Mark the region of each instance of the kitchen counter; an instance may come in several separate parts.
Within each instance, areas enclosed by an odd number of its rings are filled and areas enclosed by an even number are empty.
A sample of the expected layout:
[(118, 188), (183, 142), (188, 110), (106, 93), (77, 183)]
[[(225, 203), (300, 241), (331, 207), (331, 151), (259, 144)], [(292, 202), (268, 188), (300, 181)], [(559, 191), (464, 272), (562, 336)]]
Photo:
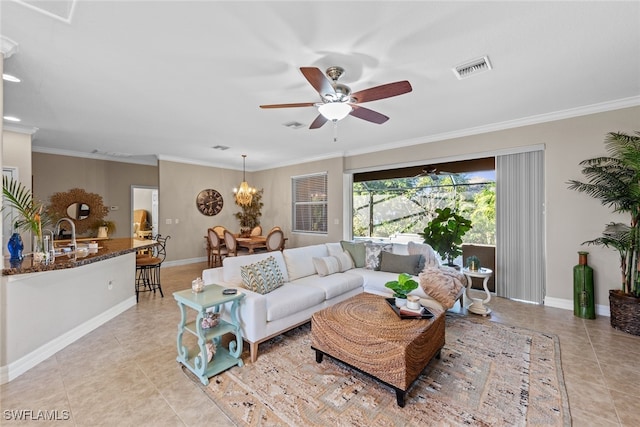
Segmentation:
[[(1, 275), (6, 276), (47, 271), (73, 268), (105, 260), (136, 251), (143, 248), (152, 246), (157, 243), (153, 240), (129, 238), (116, 238), (105, 240), (96, 240), (99, 248), (87, 251), (81, 251), (77, 254), (61, 255), (57, 256), (52, 260), (35, 264), (31, 255), (27, 254), (19, 266), (11, 267), (8, 256), (4, 257), (4, 267)], [(61, 242), (56, 241), (56, 246)]]

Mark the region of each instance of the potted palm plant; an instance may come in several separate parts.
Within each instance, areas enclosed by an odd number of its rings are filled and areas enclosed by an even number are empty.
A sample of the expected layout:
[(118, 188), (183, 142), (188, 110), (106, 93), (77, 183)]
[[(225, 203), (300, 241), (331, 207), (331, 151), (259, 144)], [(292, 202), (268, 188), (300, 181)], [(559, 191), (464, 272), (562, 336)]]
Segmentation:
[(462, 238), (472, 227), (471, 221), (458, 214), (448, 207), (441, 209), (435, 209), (436, 217), (431, 220), (420, 234), (423, 238), (425, 243), (429, 244), (441, 257), (443, 261), (446, 260), (448, 266), (457, 267), (454, 263), (455, 259), (462, 254), (462, 250), (461, 246), (463, 242)]
[(635, 335), (640, 335), (640, 285), (639, 281), (640, 231), (640, 131), (632, 135), (612, 132), (606, 135), (605, 146), (609, 155), (585, 160), (580, 163), (586, 182), (569, 180), (569, 188), (589, 195), (599, 200), (601, 204), (610, 208), (617, 213), (627, 213), (630, 217), (630, 223), (610, 223), (606, 225), (601, 237), (582, 243), (589, 245), (598, 245), (616, 250), (619, 254), (622, 283), (620, 288), (609, 290), (610, 312), (610, 320), (612, 327)]

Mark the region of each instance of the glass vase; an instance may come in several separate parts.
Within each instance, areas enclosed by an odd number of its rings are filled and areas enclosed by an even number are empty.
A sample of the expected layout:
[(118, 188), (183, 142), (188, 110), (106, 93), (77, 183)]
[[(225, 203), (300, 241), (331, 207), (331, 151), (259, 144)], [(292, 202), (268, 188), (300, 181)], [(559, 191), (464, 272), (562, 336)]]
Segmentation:
[(40, 263), (46, 261), (48, 255), (44, 248), (44, 244), (42, 235), (37, 234), (33, 236), (33, 261), (35, 264)]

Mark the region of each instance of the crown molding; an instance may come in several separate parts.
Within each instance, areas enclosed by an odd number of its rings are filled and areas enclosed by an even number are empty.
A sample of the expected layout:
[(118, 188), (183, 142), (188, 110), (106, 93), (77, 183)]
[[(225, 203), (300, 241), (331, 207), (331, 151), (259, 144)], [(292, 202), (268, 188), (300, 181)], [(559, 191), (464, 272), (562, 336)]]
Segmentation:
[(3, 131), (9, 131), (17, 133), (32, 135), (33, 135), (40, 129), (37, 127), (31, 127), (13, 124), (11, 124), (3, 123), (2, 127)]
[(154, 166), (157, 166), (157, 157), (153, 155), (143, 156), (119, 157), (96, 153), (89, 153), (70, 150), (55, 149), (33, 145), (32, 148), (32, 152), (67, 156), (93, 159), (135, 164)]
[(0, 35), (0, 50), (5, 59), (9, 58), (18, 51), (18, 43), (12, 40), (5, 36)]

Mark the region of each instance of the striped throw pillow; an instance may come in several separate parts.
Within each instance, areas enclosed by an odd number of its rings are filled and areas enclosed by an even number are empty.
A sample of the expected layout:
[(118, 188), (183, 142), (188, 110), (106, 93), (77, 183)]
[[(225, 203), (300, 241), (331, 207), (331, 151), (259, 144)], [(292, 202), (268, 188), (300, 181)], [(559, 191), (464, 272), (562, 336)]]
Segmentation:
[(243, 285), (246, 289), (262, 294), (266, 294), (283, 285), (284, 283), (284, 277), (276, 260), (273, 256), (269, 257), (256, 263), (243, 266), (240, 267), (240, 272), (242, 277)]

